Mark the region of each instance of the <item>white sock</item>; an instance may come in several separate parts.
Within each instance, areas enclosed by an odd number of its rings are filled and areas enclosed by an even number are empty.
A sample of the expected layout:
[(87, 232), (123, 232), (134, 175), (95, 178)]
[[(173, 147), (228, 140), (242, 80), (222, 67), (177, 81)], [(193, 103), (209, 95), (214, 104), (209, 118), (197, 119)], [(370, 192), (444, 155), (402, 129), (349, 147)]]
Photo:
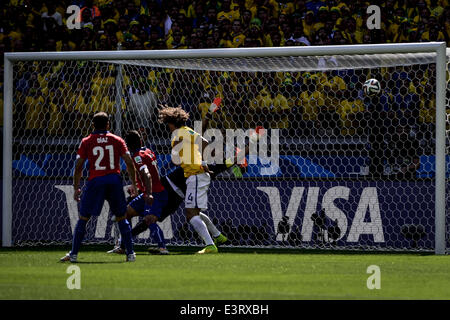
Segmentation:
[(218, 237), (221, 233), (212, 222), (208, 216), (201, 212), (200, 211), (199, 215), (202, 220), (206, 225), (209, 232), (214, 238)]
[(206, 225), (200, 217), (201, 216), (196, 215), (190, 219), (190, 222), (196, 231), (204, 241), (207, 245), (213, 245), (214, 243), (209, 233)]

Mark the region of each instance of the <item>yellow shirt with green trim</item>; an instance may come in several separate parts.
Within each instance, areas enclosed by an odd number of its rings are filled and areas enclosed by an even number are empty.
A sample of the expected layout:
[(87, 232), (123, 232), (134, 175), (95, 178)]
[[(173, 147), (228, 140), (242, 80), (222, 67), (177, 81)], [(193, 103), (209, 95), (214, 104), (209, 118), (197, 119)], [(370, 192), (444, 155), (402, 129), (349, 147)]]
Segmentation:
[(436, 102), (435, 98), (429, 99), (422, 98), (420, 104), (419, 117), (419, 121), (422, 123), (435, 123), (436, 109)]
[[(202, 155), (200, 151), (200, 146), (195, 143), (197, 139), (200, 135), (191, 128), (186, 126), (182, 126), (173, 132), (172, 137), (171, 144), (172, 148), (172, 154), (177, 151), (181, 162), (180, 166), (184, 169), (184, 175), (186, 178), (190, 176), (200, 174), (205, 172), (201, 164), (202, 160)], [(180, 141), (179, 142), (174, 149), (174, 147), (176, 142)]]
[(39, 129), (45, 127), (45, 121), (44, 123), (45, 116), (43, 115), (44, 109), (44, 99), (41, 94), (37, 96), (29, 96), (25, 98), (25, 103), (27, 107), (26, 120), (26, 129)]
[(364, 112), (364, 105), (362, 100), (346, 100), (346, 99), (341, 101), (341, 102), (336, 110), (340, 117), (342, 125), (342, 134), (345, 135), (349, 134), (352, 135), (356, 133), (356, 129), (353, 125), (351, 118), (351, 115), (360, 112)]
[(226, 47), (231, 48), (236, 48), (240, 46), (244, 43), (246, 36), (242, 33), (237, 35), (232, 35), (233, 37), (233, 39), (226, 42)]
[[(279, 93), (273, 100), (272, 98), (272, 106), (273, 104), (272, 112), (275, 113), (279, 113), (283, 111), (288, 110), (290, 109), (289, 104), (286, 97)], [(289, 121), (288, 116), (287, 114), (282, 116), (280, 120), (276, 120), (272, 121), (271, 126), (271, 128), (277, 128), (282, 129), (289, 128)]]
[(292, 2), (288, 2), (286, 3), (280, 3), (279, 6), (279, 10), (281, 14), (290, 15), (294, 13), (295, 9), (295, 7), (293, 3)]
[(110, 86), (115, 86), (115, 77), (111, 76), (106, 76), (100, 72), (97, 72), (94, 76), (92, 80), (92, 90), (94, 95), (99, 95), (103, 96), (108, 95), (109, 90)]
[[(104, 96), (100, 99), (96, 100), (96, 104), (98, 100), (99, 101), (98, 106), (94, 109), (94, 113), (102, 111), (107, 113), (110, 115), (115, 115), (116, 111), (116, 101), (115, 97), (112, 97), (112, 101), (110, 96)], [(121, 98), (121, 108), (122, 110), (126, 110), (126, 104), (124, 98)]]
[(262, 124), (258, 121), (260, 121), (263, 114), (264, 109), (269, 110), (272, 103), (272, 99), (264, 88), (255, 98), (250, 101), (248, 112), (246, 116), (246, 123), (249, 125), (250, 129)]
[(319, 107), (323, 106), (325, 104), (323, 95), (318, 91), (316, 91), (309, 93), (307, 91), (303, 91), (300, 95), (300, 99), (303, 111), (302, 114), (304, 120), (313, 120), (313, 121), (317, 120), (318, 110), (319, 112)]
[(240, 14), (238, 10), (231, 10), (227, 12), (223, 11), (222, 11), (217, 14), (217, 21), (220, 21), (224, 19), (227, 19), (233, 22), (233, 20), (238, 19), (240, 18)]
[(80, 113), (86, 115), (91, 114), (93, 109), (93, 105), (96, 101), (95, 100), (95, 96), (89, 95), (90, 96), (84, 95), (81, 91), (78, 95), (74, 95), (71, 102), (74, 104), (74, 109)]

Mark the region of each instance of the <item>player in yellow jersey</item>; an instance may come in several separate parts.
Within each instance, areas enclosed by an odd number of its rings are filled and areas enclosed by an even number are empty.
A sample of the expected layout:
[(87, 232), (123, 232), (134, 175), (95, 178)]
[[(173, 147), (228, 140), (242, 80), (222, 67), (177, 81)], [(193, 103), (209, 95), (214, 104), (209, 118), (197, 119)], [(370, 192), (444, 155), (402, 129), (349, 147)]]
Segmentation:
[(200, 211), (207, 209), (207, 194), (211, 180), (208, 167), (202, 156), (202, 152), (208, 144), (207, 140), (192, 129), (185, 125), (190, 115), (180, 107), (175, 108), (166, 106), (159, 111), (159, 118), (160, 122), (165, 123), (172, 133), (171, 146), (172, 144), (172, 161), (183, 168), (186, 179), (185, 205), (186, 211), (186, 218), (204, 241), (206, 245), (204, 249), (198, 252), (202, 254), (211, 253), (217, 253), (218, 251), (209, 233), (206, 225), (199, 215)]

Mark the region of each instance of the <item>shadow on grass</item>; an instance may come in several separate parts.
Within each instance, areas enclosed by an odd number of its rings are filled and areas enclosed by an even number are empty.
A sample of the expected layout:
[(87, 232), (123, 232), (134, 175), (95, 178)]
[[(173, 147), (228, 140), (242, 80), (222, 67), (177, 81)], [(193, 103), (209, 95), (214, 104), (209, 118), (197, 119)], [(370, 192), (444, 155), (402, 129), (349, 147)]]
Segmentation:
[(158, 253), (146, 252), (136, 252), (136, 255), (139, 256), (163, 256), (165, 257), (185, 255), (195, 255), (197, 251), (173, 251), (171, 250), (169, 254), (165, 255), (162, 255)]
[[(412, 251), (390, 251), (386, 249), (382, 251), (375, 249), (372, 251), (361, 249), (347, 249), (329, 247), (325, 248), (264, 248), (260, 247), (254, 248), (241, 248), (225, 246), (226, 247), (219, 247), (219, 253), (228, 253), (233, 254), (237, 253), (266, 254), (290, 254), (297, 255), (306, 254), (327, 255), (331, 254), (336, 255), (401, 255), (407, 254), (417, 256), (428, 256), (435, 254), (430, 251), (426, 252)], [(29, 246), (6, 248), (0, 248), (0, 254), (6, 254), (14, 252), (20, 252), (29, 251), (34, 252), (70, 251), (70, 245), (54, 245), (44, 246), (40, 246)], [(203, 247), (198, 246), (167, 246), (170, 253), (168, 256), (179, 255), (193, 255)], [(80, 252), (105, 252), (111, 249), (113, 245), (105, 244), (85, 245), (81, 248)], [(148, 246), (136, 245), (135, 250), (137, 255), (160, 255), (149, 253)]]
[(124, 260), (122, 261), (79, 261), (75, 263), (72, 263), (77, 265), (80, 264), (113, 264), (128, 263)]

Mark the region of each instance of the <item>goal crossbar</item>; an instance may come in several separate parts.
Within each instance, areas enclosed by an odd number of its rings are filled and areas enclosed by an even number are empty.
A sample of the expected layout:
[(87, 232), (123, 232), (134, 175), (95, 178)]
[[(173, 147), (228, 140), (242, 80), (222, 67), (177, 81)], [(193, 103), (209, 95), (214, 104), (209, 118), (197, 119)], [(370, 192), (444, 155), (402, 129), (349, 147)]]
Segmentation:
[(418, 53), (437, 52), (443, 49), (445, 53), (446, 46), (445, 42), (430, 42), (428, 43), (415, 43), (360, 45), (344, 45), (289, 47), (238, 48), (212, 49), (199, 49), (153, 50), (100, 51), (81, 51), (59, 52), (29, 52), (5, 53), (5, 57), (10, 61), (69, 60), (125, 60), (148, 59), (182, 59), (205, 58), (230, 58), (251, 57), (314, 56), (337, 55), (370, 54), (397, 53)]
[(42, 61), (93, 60), (182, 59), (209, 58), (277, 57), (300, 56), (319, 56), (375, 54), (426, 53), (436, 53), (436, 138), (435, 213), (435, 254), (445, 254), (446, 250), (445, 241), (445, 153), (445, 129), (446, 113), (445, 109), (446, 75), (446, 42), (440, 42), (422, 43), (381, 44), (369, 45), (342, 45), (294, 47), (260, 48), (213, 49), (177, 50), (138, 50), (116, 51), (82, 51), (60, 52), (29, 52), (5, 53), (4, 58), (4, 119), (3, 142), (3, 190), (2, 227), (2, 245), (6, 247), (12, 247), (12, 154), (13, 72), (13, 63), (19, 61)]

